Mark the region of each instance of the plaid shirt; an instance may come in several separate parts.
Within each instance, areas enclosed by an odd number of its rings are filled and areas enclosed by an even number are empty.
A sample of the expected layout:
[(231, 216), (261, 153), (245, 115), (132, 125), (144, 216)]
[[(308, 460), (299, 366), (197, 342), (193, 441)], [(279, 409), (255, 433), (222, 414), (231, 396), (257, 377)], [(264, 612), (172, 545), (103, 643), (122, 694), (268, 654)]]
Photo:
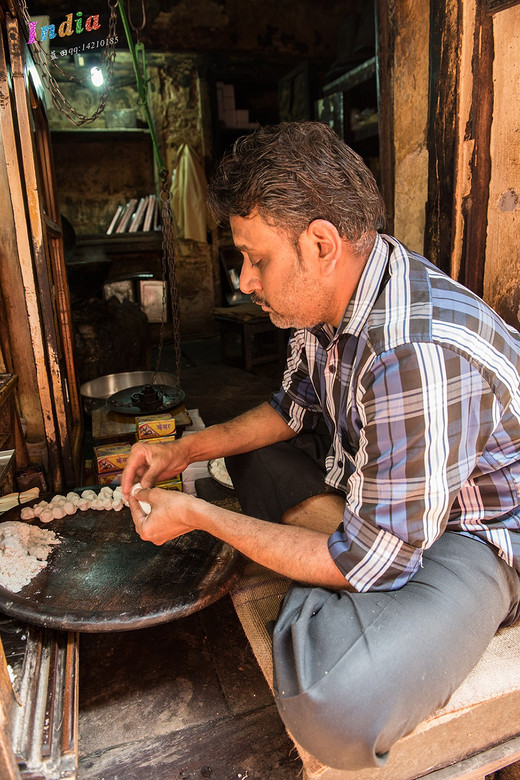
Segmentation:
[(490, 307), (423, 258), (408, 251), (390, 236), (379, 236), (337, 332), (328, 326), (297, 330), (292, 337), (281, 390), (270, 401), (295, 432), (314, 427), (322, 413), (333, 438), (326, 462), (326, 483), (346, 493), (344, 521), (329, 539), (329, 550), (339, 569), (358, 591), (399, 589), (411, 578), (421, 564), (422, 553), (447, 529), (490, 543), (510, 566), (520, 567), (520, 334), (507, 326)]

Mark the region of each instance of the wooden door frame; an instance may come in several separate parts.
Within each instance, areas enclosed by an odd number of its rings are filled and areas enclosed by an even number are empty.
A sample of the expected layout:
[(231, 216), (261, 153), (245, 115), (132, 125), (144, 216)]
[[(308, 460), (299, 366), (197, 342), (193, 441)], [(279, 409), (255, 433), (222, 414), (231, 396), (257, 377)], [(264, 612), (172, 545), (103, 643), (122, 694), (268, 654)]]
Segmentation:
[(376, 38), (376, 70), (379, 124), (379, 150), (381, 173), (381, 188), (386, 208), (387, 217), (385, 231), (390, 234), (394, 233), (395, 206), (394, 198), (395, 160), (394, 123), (394, 66), (396, 31), (396, 8), (397, 0), (375, 0)]
[[(493, 105), (493, 87), (492, 72), (494, 51), (492, 18), (487, 14), (484, 0), (476, 0), (473, 30), (473, 42), (471, 74), (465, 73), (464, 78), (472, 78), (470, 108), (465, 126), (461, 127), (459, 99), (461, 76), (460, 54), (462, 47), (462, 0), (436, 0), (430, 3), (428, 151), (429, 155), (428, 184), (428, 199), (426, 207), (425, 254), (442, 269), (479, 295), (483, 294), (484, 273), (487, 233), (487, 218), (491, 169), (490, 140)], [(462, 145), (471, 145), (472, 151), (467, 171), (463, 171)], [(468, 176), (469, 185), (461, 197), (457, 192), (457, 176)], [(454, 265), (456, 228), (462, 237), (458, 267)]]
[(31, 354), (24, 357), (34, 361), (45, 436), (49, 455), (49, 477), (54, 491), (58, 492), (66, 485), (76, 484), (81, 477), (83, 453), (83, 419), (73, 355), (73, 335), (61, 228), (54, 181), (49, 133), (41, 96), (31, 81), (29, 54), (22, 35), (18, 19), (7, 11), (4, 16), (7, 36), (6, 48), (0, 43), (0, 66), (3, 107), (0, 117), (0, 126), (5, 150), (10, 194), (18, 251), (18, 261), (30, 330)]

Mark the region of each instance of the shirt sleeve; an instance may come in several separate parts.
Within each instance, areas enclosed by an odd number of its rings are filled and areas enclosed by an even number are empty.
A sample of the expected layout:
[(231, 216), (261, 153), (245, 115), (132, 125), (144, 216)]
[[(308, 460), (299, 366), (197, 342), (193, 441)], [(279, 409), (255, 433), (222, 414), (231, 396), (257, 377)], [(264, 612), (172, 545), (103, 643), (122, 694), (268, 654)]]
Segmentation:
[(430, 343), (411, 343), (374, 357), (359, 379), (353, 401), (354, 412), (347, 417), (358, 422), (348, 432), (349, 439), (358, 441), (352, 457), (343, 524), (329, 539), (329, 550), (337, 566), (357, 591), (399, 589), (410, 579), (420, 566), (423, 550), (431, 546), (445, 530), (453, 504), (461, 488), (472, 473), (500, 417), (501, 409), (487, 381), (470, 362), (452, 350)]
[(288, 347), (288, 359), (280, 390), (272, 395), (270, 402), (273, 407), (282, 417), (296, 434), (304, 430), (311, 430), (315, 428), (322, 414), (321, 405), (310, 376), (303, 331), (296, 331), (291, 338)]

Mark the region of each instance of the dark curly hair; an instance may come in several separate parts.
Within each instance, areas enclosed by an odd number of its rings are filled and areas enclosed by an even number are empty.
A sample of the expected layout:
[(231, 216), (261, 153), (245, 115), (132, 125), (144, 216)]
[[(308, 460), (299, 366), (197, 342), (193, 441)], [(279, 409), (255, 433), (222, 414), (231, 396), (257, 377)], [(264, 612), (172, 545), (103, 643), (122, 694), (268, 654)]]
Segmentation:
[(268, 224), (284, 228), (295, 241), (314, 219), (325, 219), (334, 225), (342, 238), (356, 242), (365, 234), (383, 227), (385, 219), (384, 203), (373, 176), (363, 160), (326, 125), (318, 122), (290, 122), (262, 128), (237, 140), (232, 149), (223, 159), (208, 189), (208, 207), (216, 222), (225, 223), (233, 216), (247, 217), (256, 211)]

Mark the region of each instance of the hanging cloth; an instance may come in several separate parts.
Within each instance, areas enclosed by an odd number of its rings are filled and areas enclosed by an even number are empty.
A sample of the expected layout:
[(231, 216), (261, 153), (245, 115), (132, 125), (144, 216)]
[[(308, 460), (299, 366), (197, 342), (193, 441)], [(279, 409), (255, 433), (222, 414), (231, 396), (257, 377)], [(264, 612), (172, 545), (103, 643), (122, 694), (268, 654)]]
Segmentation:
[(172, 205), (177, 224), (179, 237), (203, 243), (207, 242), (206, 200), (207, 192), (207, 183), (203, 167), (195, 151), (187, 144), (183, 144), (179, 147), (178, 156), (178, 163), (171, 183)]

